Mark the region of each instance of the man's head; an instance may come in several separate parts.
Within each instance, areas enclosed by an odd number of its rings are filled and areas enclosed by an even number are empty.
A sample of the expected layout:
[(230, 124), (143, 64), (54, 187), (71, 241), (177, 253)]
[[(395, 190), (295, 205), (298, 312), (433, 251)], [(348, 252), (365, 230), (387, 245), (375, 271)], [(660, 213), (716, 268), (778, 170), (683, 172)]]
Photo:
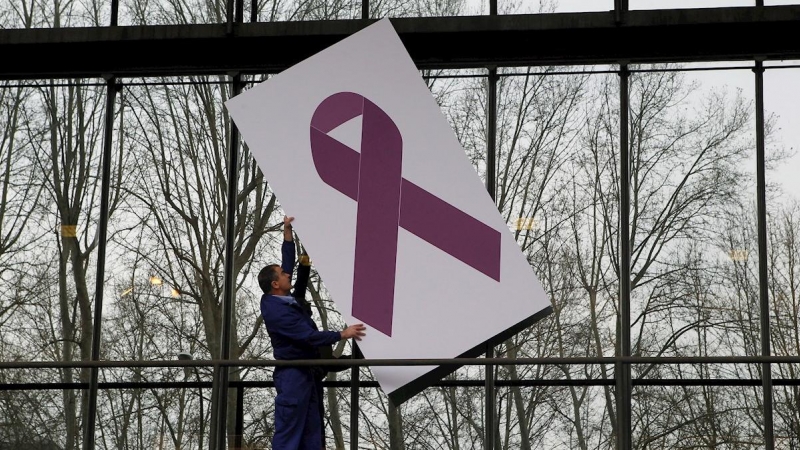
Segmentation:
[(273, 264), (265, 267), (258, 273), (258, 281), (261, 288), (265, 294), (282, 295), (288, 295), (291, 288), (291, 275), (287, 273), (277, 264)]

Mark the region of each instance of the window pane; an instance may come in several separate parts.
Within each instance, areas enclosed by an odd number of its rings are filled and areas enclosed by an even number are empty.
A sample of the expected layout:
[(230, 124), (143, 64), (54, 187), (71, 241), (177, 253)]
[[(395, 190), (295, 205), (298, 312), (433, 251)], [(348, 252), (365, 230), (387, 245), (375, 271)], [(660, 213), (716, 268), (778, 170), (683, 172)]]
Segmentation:
[[(203, 389), (202, 394), (198, 388), (154, 388), (144, 389), (129, 388), (125, 389), (101, 389), (98, 398), (97, 427), (95, 437), (95, 448), (150, 448), (170, 450), (208, 448), (208, 439), (210, 427), (210, 403), (211, 389)], [(181, 379), (184, 375), (180, 372), (176, 378)], [(137, 374), (132, 377), (142, 380)], [(131, 373), (125, 376), (130, 380)]]
[(633, 442), (634, 448), (726, 448), (754, 449), (764, 448), (762, 398), (761, 387), (693, 386), (636, 386), (633, 392), (633, 409), (632, 421), (635, 425)]
[(764, 76), (764, 101), (766, 128), (767, 187), (768, 239), (768, 256), (769, 298), (771, 309), (772, 352), (776, 355), (800, 355), (800, 343), (797, 338), (800, 332), (800, 184), (797, 174), (800, 170), (800, 156), (797, 151), (800, 134), (796, 124), (800, 117), (800, 89), (795, 85), (800, 76), (800, 69), (794, 68), (766, 69)]
[(219, 346), (223, 308), (222, 304), (228, 134), (229, 130), (222, 109), (229, 87), (210, 80), (197, 80), (197, 84), (169, 84), (169, 79), (163, 84), (131, 84), (122, 91), (124, 133), (117, 142), (125, 171), (119, 182), (121, 187), (120, 206), (110, 226), (109, 256), (114, 268), (113, 277), (106, 281), (110, 291), (104, 313), (107, 324), (103, 330), (107, 340), (105, 351), (123, 360), (174, 360), (181, 351), (192, 354), (195, 359), (218, 359), (221, 354)]
[[(309, 1), (295, 0), (286, 1), (276, 0), (258, 0), (256, 5), (257, 21), (262, 22), (293, 21), (333, 20), (361, 19), (361, 0), (313, 0)], [(252, 13), (252, 2), (245, 0), (245, 21), (249, 21)], [(395, 0), (388, 1), (393, 4)], [(398, 0), (397, 3), (403, 3)]]
[[(517, 337), (520, 341), (519, 353), (532, 356), (612, 356), (615, 352), (618, 276), (616, 269), (618, 256), (617, 220), (619, 105), (619, 80), (617, 74), (587, 73), (584, 67), (546, 67), (503, 72), (498, 97), (498, 146), (497, 201), (500, 211), (552, 303), (555, 311), (541, 323)], [(593, 377), (607, 378), (613, 369), (609, 366), (601, 365), (586, 369)], [(602, 72), (610, 67), (593, 68)], [(583, 371), (579, 366), (568, 370)]]
[[(65, 415), (74, 414), (71, 408), (65, 408), (65, 401), (79, 402), (85, 395), (86, 391), (53, 389), (51, 390), (0, 390), (0, 415), (3, 419), (0, 429), (0, 440), (5, 448), (37, 448), (48, 449), (79, 448), (81, 437), (81, 422), (72, 415), (71, 420), (65, 420)], [(0, 383), (13, 382), (22, 382), (11, 373), (4, 370), (0, 375)], [(33, 380), (26, 375), (25, 382)], [(39, 375), (45, 371), (39, 370)]]
[(486, 183), (486, 126), (486, 93), (488, 88), (485, 70), (449, 70), (445, 71), (423, 71), (422, 75), (453, 131), (481, 179)]
[(119, 0), (119, 25), (158, 25), (181, 24), (204, 24), (225, 23), (227, 19), (226, 6), (228, 0), (189, 0), (177, 2), (170, 1), (128, 0)]
[(782, 379), (788, 383), (780, 385), (778, 380), (773, 387), (774, 417), (774, 431), (776, 448), (797, 448), (800, 444), (800, 386), (796, 383), (800, 376), (800, 364), (773, 364), (772, 369), (773, 379)]
[[(631, 166), (632, 328), (632, 352), (645, 356), (759, 355), (760, 351), (755, 204), (755, 109), (752, 70), (667, 71), (675, 66), (643, 66), (649, 71), (636, 73), (631, 78), (630, 144)], [(694, 65), (682, 69), (706, 68)]]
[(629, 0), (629, 9), (634, 10), (676, 9), (689, 8), (715, 8), (730, 7), (755, 6), (755, 0)]
[[(90, 359), (93, 326), (93, 310), (96, 282), (95, 278), (103, 128), (105, 105), (105, 88), (92, 80), (78, 84), (7, 88), (0, 89), (0, 106), (10, 119), (0, 131), (3, 135), (0, 152), (8, 176), (2, 180), (2, 233), (0, 237), (0, 270), (4, 287), (0, 293), (3, 360), (34, 360), (69, 361)], [(78, 370), (64, 370), (64, 378), (78, 377)]]
[(526, 14), (549, 13), (586, 12), (609, 11), (614, 9), (614, 0), (560, 0), (556, 1), (550, 0), (498, 0), (498, 8), (500, 14)]
[(0, 4), (0, 29), (21, 28), (57, 28), (80, 27), (98, 27), (110, 25), (111, 2), (106, 0), (61, 1), (55, 0), (46, 0), (44, 1), (5, 1)]
[[(3, 287), (0, 294), (0, 361), (84, 361), (90, 359), (94, 327), (93, 316), (95, 300), (103, 128), (106, 94), (105, 86), (95, 80), (72, 80), (66, 83), (30, 83), (25, 87), (3, 87), (0, 91), (0, 110), (10, 120), (1, 122), (0, 156), (6, 176), (0, 182), (0, 212), (0, 278)], [(60, 445), (79, 442), (81, 414), (87, 408), (87, 397), (75, 389), (58, 391), (14, 393), (17, 399), (27, 403), (27, 412), (18, 417), (27, 426), (42, 426), (42, 434), (35, 439), (52, 439)], [(61, 370), (25, 370), (24, 382), (87, 383), (90, 370), (66, 368)]]

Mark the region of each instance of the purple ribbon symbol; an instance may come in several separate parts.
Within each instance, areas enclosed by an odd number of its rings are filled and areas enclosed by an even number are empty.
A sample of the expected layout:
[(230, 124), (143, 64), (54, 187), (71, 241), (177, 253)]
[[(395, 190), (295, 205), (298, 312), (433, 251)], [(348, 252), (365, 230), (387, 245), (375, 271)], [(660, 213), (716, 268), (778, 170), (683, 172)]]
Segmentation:
[[(501, 233), (488, 226), (402, 177), (402, 137), (395, 123), (383, 110), (361, 95), (350, 92), (340, 92), (323, 100), (313, 114), (310, 126), (310, 139), (313, 161), (322, 180), (338, 191), (358, 202), (352, 308), (352, 315), (391, 337), (398, 236), (400, 226), (420, 238), (496, 281), (500, 279)], [(329, 131), (362, 114), (361, 154), (327, 135)]]

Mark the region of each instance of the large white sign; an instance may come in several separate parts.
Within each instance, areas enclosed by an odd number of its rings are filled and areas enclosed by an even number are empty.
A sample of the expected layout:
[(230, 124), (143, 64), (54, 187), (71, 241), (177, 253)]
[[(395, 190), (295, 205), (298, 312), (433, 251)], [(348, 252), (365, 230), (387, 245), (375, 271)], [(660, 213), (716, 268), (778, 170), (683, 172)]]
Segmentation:
[[(384, 19), (226, 102), (226, 106), (287, 214), (296, 217), (294, 225), (346, 322), (367, 324), (367, 335), (358, 345), (366, 358), (451, 358), (481, 354), (485, 342), (504, 338), (550, 311), (550, 304), (534, 274), (388, 19)], [(383, 389), (398, 404), (457, 367), (420, 366), (401, 367), (376, 366), (371, 369)]]

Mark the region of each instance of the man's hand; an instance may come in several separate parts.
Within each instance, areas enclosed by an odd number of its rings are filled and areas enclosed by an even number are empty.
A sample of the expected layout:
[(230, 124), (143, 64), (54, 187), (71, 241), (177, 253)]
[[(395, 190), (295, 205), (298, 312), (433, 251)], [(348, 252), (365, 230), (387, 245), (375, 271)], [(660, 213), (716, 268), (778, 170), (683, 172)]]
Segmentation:
[(283, 221), (284, 225), (284, 240), (290, 242), (294, 241), (293, 240), (292, 227), (291, 223), (294, 219), (294, 217), (285, 216)]
[(362, 337), (366, 335), (365, 333), (366, 327), (362, 324), (355, 324), (348, 327), (340, 333), (343, 340), (344, 339), (354, 338), (359, 341), (360, 341)]

